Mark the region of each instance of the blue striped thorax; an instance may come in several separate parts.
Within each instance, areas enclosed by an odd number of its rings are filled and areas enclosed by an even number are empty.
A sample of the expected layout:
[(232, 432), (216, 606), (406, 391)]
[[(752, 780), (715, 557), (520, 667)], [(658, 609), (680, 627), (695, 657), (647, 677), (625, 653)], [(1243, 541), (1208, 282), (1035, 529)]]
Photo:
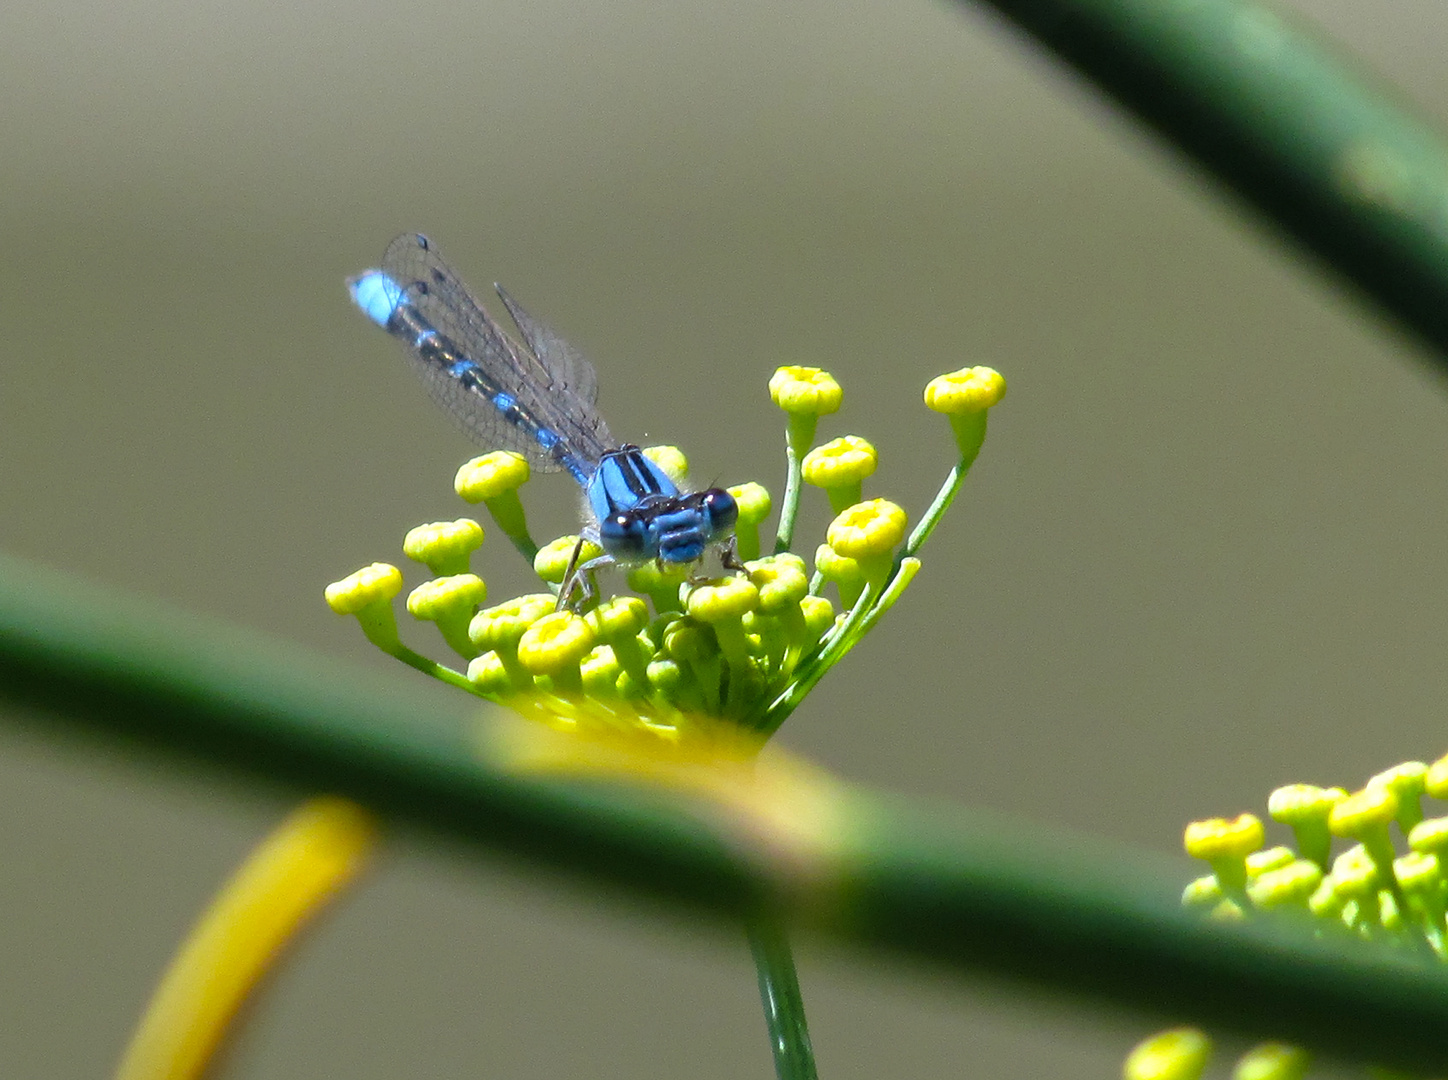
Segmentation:
[(690, 563), (702, 558), (709, 544), (728, 538), (738, 517), (734, 498), (720, 487), (683, 495), (669, 477), (635, 445), (627, 444), (606, 453), (584, 488), (597, 527), (600, 545), (618, 562), (636, 562), (654, 558), (673, 563)]
[(734, 498), (721, 488), (685, 493), (635, 445), (615, 446), (596, 407), (597, 377), (586, 359), (542, 323), (531, 317), (499, 286), (498, 293), (521, 333), (522, 344), (507, 335), (419, 234), (404, 234), (389, 244), (381, 269), (369, 270), (348, 281), (352, 298), (368, 317), (400, 340), (436, 400), (482, 445), (522, 453), (536, 469), (568, 471), (583, 487), (591, 517), (584, 534), (597, 540), (611, 561), (635, 563), (653, 560), (684, 565), (701, 559), (710, 545), (728, 541), (738, 516)]

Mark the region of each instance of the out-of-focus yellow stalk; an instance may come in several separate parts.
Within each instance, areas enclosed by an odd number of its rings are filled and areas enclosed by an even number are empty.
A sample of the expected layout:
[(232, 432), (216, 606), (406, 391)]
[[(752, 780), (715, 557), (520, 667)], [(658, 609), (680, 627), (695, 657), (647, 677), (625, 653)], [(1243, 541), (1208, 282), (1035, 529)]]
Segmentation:
[(377, 843), (377, 827), (368, 813), (355, 804), (337, 797), (318, 797), (301, 805), (259, 846), (222, 889), (198, 922), (164, 975), (116, 1072), (117, 1080), (196, 1080), (204, 1073), (227, 1034), (235, 1014), (307, 922), (343, 893), (362, 871)]

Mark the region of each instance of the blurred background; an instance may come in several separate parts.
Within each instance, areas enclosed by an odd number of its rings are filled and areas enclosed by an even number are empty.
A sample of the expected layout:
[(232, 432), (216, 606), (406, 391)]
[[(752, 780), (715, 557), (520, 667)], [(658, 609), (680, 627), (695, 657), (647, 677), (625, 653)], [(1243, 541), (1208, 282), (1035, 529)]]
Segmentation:
[[(1448, 389), (1408, 343), (990, 14), (950, 3), (564, 3), (548, 0), (419, 5), (127, 0), (13, 0), (0, 9), (0, 428), (0, 547), (385, 671), (389, 664), (321, 603), (324, 584), (373, 559), (396, 561), (408, 526), (470, 512), (450, 491), (453, 469), (474, 450), (431, 405), (390, 341), (350, 308), (342, 285), (402, 229), (424, 229), (479, 292), (496, 279), (594, 359), (615, 435), (684, 445), (700, 481), (782, 483), (782, 422), (764, 387), (778, 363), (829, 366), (846, 388), (845, 406), (820, 432), (873, 438), (882, 466), (867, 490), (921, 512), (952, 459), (947, 425), (919, 401), (929, 377), (971, 363), (996, 365), (1011, 384), (980, 460), (904, 603), (785, 727), (784, 743), (857, 781), (1173, 853), (1187, 819), (1263, 807), (1271, 787), (1293, 780), (1353, 786), (1389, 764), (1446, 750)], [(364, 889), (308, 942), (275, 984), (229, 1062), (226, 1077), (767, 1077), (772, 1070), (744, 943), (402, 836)], [(80, 1079), (107, 1075), (162, 965), (215, 885), (286, 809), (283, 800), (4, 724), (0, 755), (0, 1074)], [(891, 967), (804, 941), (800, 969), (823, 1077), (1108, 1077), (1152, 1022)], [(1343, 40), (1427, 114), (1448, 122), (1448, 9), (1438, 0), (1298, 0), (1290, 5)], [(566, 478), (543, 478), (528, 500), (544, 536), (573, 528), (578, 497)], [(476, 563), (500, 599), (525, 586), (520, 562), (495, 536)], [(799, 534), (811, 549), (827, 516), (816, 499)]]

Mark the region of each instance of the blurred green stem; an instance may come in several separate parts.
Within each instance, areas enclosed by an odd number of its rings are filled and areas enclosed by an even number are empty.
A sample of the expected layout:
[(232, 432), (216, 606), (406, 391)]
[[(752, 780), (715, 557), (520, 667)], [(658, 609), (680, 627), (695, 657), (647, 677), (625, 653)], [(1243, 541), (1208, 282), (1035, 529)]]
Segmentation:
[(748, 923), (748, 935), (756, 967), (760, 992), (778, 1080), (816, 1080), (817, 1073), (805, 1015), (804, 1006), (788, 936), (780, 925), (768, 916), (761, 916)]
[(1180, 907), (1181, 862), (1149, 867), (1146, 855), (1067, 836), (1052, 836), (955, 808), (909, 806), (801, 770), (801, 799), (779, 820), (651, 788), (521, 775), (480, 755), (475, 699), (396, 676), (386, 678), (132, 597), (121, 600), (94, 586), (0, 555), (0, 695), (11, 719), (56, 733), (83, 730), (298, 794), (336, 793), (365, 804), (390, 821), (654, 899), (736, 925), (768, 911), (793, 933), (803, 930), (957, 972), (986, 973), (1164, 1017), (1171, 1016), (1432, 1076), (1448, 1065), (1448, 968), (1361, 943), (1321, 942), (1265, 917), (1237, 926), (1207, 921)]
[(1439, 135), (1291, 14), (1252, 0), (981, 0), (1024, 29), (1280, 229), (1312, 252), (1436, 349), (1440, 366), (1448, 349), (1448, 151)]

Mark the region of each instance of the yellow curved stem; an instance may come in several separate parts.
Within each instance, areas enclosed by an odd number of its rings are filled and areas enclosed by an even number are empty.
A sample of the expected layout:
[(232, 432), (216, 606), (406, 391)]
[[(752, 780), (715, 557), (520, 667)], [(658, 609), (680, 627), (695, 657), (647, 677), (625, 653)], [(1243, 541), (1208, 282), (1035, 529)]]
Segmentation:
[(162, 977), (116, 1073), (117, 1080), (195, 1080), (202, 1076), (228, 1033), (236, 1013), (308, 921), (341, 895), (363, 870), (377, 842), (377, 827), (368, 813), (355, 804), (337, 797), (319, 797), (302, 804), (257, 848), (215, 897)]

